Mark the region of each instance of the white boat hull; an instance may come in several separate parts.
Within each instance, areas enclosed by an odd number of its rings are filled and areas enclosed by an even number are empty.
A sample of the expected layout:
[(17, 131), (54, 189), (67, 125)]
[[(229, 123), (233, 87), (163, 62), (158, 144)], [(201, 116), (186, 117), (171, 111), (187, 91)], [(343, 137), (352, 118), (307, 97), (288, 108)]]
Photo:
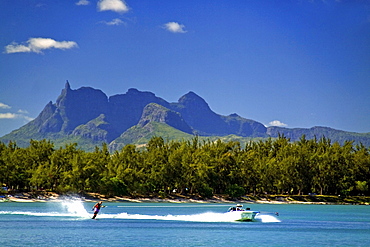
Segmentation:
[(233, 215), (235, 216), (233, 217), (236, 221), (240, 221), (244, 222), (253, 221), (255, 220), (255, 216), (260, 212), (257, 211), (230, 211), (232, 212), (227, 212)]

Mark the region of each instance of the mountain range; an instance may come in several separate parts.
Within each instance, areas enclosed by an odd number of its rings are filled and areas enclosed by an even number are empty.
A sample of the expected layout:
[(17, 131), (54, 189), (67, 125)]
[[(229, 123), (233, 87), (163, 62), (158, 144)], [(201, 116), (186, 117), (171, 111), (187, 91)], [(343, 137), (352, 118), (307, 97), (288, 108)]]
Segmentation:
[(170, 103), (150, 92), (143, 92), (133, 88), (129, 89), (125, 94), (119, 94), (108, 97), (100, 90), (89, 87), (82, 87), (76, 90), (72, 90), (68, 81), (55, 103), (50, 101), (35, 119), (16, 130), (0, 138), (1, 142), (15, 141), (18, 146), (28, 146), (30, 139), (38, 140), (49, 139), (58, 147), (73, 142), (77, 143), (81, 149), (93, 150), (95, 146), (99, 146), (103, 143), (109, 144), (110, 150), (117, 150), (128, 144), (144, 144), (153, 136), (161, 136), (168, 140), (177, 139), (189, 139), (195, 136), (210, 139), (219, 138), (225, 140), (235, 140), (245, 142), (255, 139), (274, 137), (284, 135), (292, 141), (299, 140), (304, 134), (307, 139), (325, 137), (333, 141), (342, 144), (346, 141), (353, 141), (370, 147), (370, 133), (361, 133), (347, 132), (326, 127), (314, 127), (309, 129), (299, 128), (292, 129), (279, 127), (265, 127), (262, 123), (242, 117), (236, 114), (225, 116), (213, 112), (205, 100), (193, 92), (189, 92), (181, 97), (176, 103)]

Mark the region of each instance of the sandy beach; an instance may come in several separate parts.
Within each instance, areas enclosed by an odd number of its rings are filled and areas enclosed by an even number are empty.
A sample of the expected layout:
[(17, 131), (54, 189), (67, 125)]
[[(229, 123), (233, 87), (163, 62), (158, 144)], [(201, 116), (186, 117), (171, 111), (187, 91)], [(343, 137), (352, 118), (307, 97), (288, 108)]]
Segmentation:
[(5, 202), (39, 202), (58, 201), (72, 199), (77, 199), (88, 202), (100, 201), (111, 202), (155, 203), (221, 203), (234, 204), (238, 203), (249, 204), (349, 204), (370, 205), (370, 197), (356, 197), (344, 198), (332, 196), (317, 196), (313, 197), (307, 196), (269, 196), (254, 198), (247, 197), (247, 196), (237, 200), (229, 200), (219, 196), (214, 196), (209, 199), (204, 199), (194, 198), (177, 195), (170, 198), (160, 198), (156, 197), (148, 198), (142, 197), (144, 198), (118, 197), (119, 196), (109, 197), (95, 193), (88, 193), (83, 195), (71, 194), (62, 195), (55, 193), (48, 192), (38, 195), (31, 193), (17, 193), (13, 195), (5, 195), (0, 201)]

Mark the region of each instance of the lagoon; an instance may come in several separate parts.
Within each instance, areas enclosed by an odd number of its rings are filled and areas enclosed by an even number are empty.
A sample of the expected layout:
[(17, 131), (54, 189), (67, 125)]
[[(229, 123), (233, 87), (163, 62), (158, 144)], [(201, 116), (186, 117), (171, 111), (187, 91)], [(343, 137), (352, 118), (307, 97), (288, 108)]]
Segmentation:
[[(238, 246), (370, 246), (370, 206), (360, 205), (316, 205), (294, 204), (247, 204), (250, 208), (261, 212), (255, 222), (236, 222), (225, 214), (226, 210), (233, 204), (209, 203), (134, 203), (108, 202), (104, 203), (107, 207), (102, 209), (96, 220), (91, 219), (93, 202), (86, 202), (77, 200), (23, 203), (17, 202), (6, 202), (0, 203), (0, 246), (89, 246), (100, 245), (105, 247), (114, 246), (223, 246), (227, 245)], [(279, 216), (275, 216), (275, 212), (279, 212)]]

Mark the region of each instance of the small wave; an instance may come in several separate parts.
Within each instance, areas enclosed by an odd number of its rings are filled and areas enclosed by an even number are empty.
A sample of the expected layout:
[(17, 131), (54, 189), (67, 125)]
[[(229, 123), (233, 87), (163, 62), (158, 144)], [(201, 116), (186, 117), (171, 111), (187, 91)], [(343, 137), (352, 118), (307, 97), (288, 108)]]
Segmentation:
[[(205, 213), (189, 215), (174, 215), (170, 214), (166, 215), (154, 215), (132, 214), (125, 213), (115, 214), (99, 214), (99, 218), (121, 219), (152, 220), (177, 221), (200, 222), (235, 222), (239, 219), (239, 215), (235, 214), (225, 213), (221, 213), (207, 212)], [(254, 220), (265, 223), (280, 222), (277, 218), (271, 215), (264, 215), (258, 214)]]
[(255, 219), (264, 223), (273, 223), (282, 222), (274, 216), (270, 215), (262, 214), (257, 214), (255, 218)]
[(204, 222), (232, 222), (236, 220), (235, 218), (230, 215), (226, 213), (218, 213), (208, 212), (206, 213), (197, 214), (189, 215), (174, 215), (170, 214), (166, 215), (153, 215), (131, 214), (124, 213), (116, 214), (103, 214), (99, 215), (99, 218), (106, 218), (129, 219), (138, 219), (157, 220), (180, 221)]
[(36, 216), (40, 216), (57, 217), (84, 217), (77, 215), (68, 213), (50, 212), (38, 212), (20, 211), (0, 211), (0, 214), (7, 215), (21, 215)]

